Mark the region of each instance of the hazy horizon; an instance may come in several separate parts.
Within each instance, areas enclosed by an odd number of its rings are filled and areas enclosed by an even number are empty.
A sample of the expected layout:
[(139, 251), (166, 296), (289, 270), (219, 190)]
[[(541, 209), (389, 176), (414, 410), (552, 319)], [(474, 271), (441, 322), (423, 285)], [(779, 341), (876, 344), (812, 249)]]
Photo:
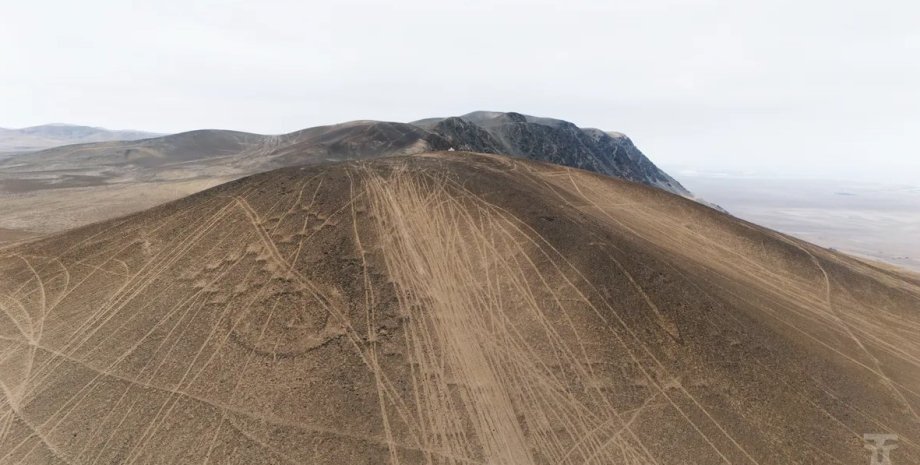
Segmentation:
[(581, 126), (626, 132), (655, 163), (709, 169), (905, 182), (920, 178), (920, 96), (911, 82), (920, 82), (920, 36), (914, 25), (920, 6), (908, 1), (875, 2), (783, 1), (757, 5), (711, 0), (659, 0), (612, 5), (599, 1), (568, 3), (510, 1), (445, 4), (417, 1), (393, 3), (354, 1), (312, 5), (280, 1), (249, 5), (242, 3), (169, 1), (114, 5), (96, 0), (85, 2), (44, 4), (9, 3), (3, 8), (10, 21), (0, 31), (0, 127), (22, 127), (54, 122), (171, 133), (207, 127), (275, 134), (356, 119), (404, 121), (484, 110), (510, 111), (566, 119)]

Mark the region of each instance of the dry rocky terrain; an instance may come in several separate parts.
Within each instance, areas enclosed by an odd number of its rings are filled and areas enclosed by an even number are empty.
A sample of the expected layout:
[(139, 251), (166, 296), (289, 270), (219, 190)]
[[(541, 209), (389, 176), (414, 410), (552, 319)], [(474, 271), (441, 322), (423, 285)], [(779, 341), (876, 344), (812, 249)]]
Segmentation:
[(457, 152), (440, 152), (278, 170), (240, 179), (143, 212), (0, 249), (0, 463), (477, 464), (866, 464), (863, 433), (898, 434), (893, 464), (920, 464), (920, 278), (876, 267), (735, 218), (665, 191), (576, 169), (508, 157)]

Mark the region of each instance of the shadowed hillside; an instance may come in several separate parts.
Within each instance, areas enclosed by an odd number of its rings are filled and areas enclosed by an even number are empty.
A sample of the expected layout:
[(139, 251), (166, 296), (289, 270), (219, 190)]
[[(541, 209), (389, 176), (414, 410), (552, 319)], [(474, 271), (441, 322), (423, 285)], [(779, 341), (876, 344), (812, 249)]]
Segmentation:
[(897, 433), (900, 440), (891, 457), (896, 464), (920, 464), (920, 280), (878, 268), (744, 222), (663, 191), (578, 170), (507, 157), (447, 152), (272, 171), (243, 179), (143, 212), (0, 251), (0, 463), (100, 463), (683, 464), (866, 463), (863, 433)]
[(513, 113), (479, 111), (456, 117), (426, 119), (413, 123), (443, 137), (456, 149), (482, 153), (503, 154), (578, 168), (654, 186), (684, 196), (690, 196), (689, 192), (674, 179), (654, 165), (624, 134), (589, 128), (583, 129), (567, 121)]

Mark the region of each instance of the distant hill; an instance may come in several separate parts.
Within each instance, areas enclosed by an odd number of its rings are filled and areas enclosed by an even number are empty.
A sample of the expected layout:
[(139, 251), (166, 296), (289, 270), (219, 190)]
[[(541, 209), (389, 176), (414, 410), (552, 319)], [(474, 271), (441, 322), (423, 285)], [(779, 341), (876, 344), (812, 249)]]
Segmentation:
[(108, 141), (70, 145), (16, 155), (0, 155), (0, 228), (28, 233), (51, 233), (139, 211), (237, 178), (278, 168), (437, 151), (475, 151), (548, 162), (587, 170), (651, 186), (686, 197), (693, 196), (680, 184), (656, 166), (623, 134), (583, 128), (562, 120), (499, 112), (475, 112), (457, 117), (435, 118), (409, 123), (372, 121), (364, 120), (311, 128), (280, 135), (265, 135), (234, 131), (207, 129), (138, 140)]
[(105, 142), (59, 147), (0, 162), (0, 172), (67, 170), (69, 172), (91, 170), (99, 179), (142, 180), (199, 177), (217, 173), (224, 175), (246, 175), (288, 166), (409, 154), (440, 150), (460, 150), (507, 155), (570, 166), (653, 186), (684, 196), (691, 195), (678, 182), (657, 167), (624, 135), (593, 129), (582, 129), (567, 121), (523, 115), (518, 113), (476, 112), (457, 117), (436, 118), (408, 123), (371, 121), (358, 121), (312, 128), (281, 135), (266, 135), (220, 130), (201, 130), (135, 141)]
[(103, 128), (56, 123), (17, 129), (0, 128), (0, 152), (22, 152), (46, 149), (65, 145), (118, 140), (135, 140), (160, 136), (164, 134), (132, 130), (111, 130)]
[(579, 128), (575, 124), (557, 119), (537, 117), (515, 113), (478, 111), (457, 117), (426, 119), (412, 123), (429, 130), (448, 140), (454, 149), (485, 153), (504, 154), (588, 170), (657, 187), (684, 196), (689, 196), (689, 192), (673, 178), (653, 164), (624, 134), (589, 128)]

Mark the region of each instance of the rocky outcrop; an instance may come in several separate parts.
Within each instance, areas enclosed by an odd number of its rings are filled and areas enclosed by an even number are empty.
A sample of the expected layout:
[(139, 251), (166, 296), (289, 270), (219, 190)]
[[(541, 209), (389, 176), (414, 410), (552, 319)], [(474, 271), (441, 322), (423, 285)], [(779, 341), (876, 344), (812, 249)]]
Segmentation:
[(590, 128), (582, 129), (569, 122), (555, 119), (535, 117), (512, 112), (475, 112), (463, 116), (419, 121), (414, 123), (448, 140), (454, 149), (487, 153), (504, 154), (588, 170), (653, 186), (684, 196), (692, 195), (680, 183), (656, 166), (623, 134)]

